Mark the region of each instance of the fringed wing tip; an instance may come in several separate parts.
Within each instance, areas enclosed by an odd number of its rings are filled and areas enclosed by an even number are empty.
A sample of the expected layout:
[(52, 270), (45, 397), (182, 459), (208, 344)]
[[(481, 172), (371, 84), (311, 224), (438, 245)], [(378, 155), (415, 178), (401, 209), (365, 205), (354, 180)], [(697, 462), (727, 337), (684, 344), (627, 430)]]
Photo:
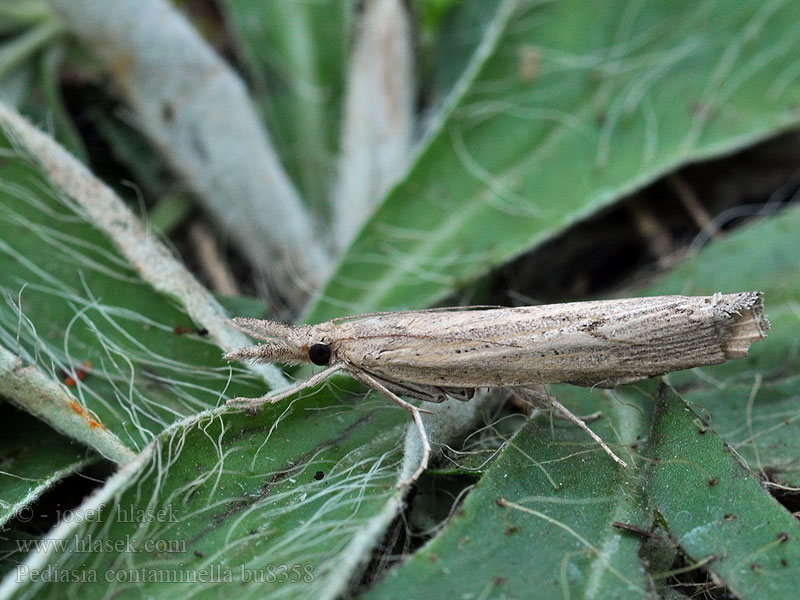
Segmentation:
[(721, 347), (726, 359), (742, 358), (747, 356), (748, 349), (752, 344), (765, 338), (770, 325), (768, 320), (763, 311), (763, 293), (759, 291), (752, 291), (739, 294), (733, 294), (733, 301), (726, 306), (721, 308), (732, 317), (728, 327), (728, 336)]

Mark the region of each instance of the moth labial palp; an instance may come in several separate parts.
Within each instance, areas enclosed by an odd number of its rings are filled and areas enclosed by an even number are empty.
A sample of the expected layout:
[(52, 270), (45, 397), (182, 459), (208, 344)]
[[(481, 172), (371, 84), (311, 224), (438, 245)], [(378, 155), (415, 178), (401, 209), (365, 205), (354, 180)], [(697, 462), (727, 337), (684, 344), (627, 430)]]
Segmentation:
[[(423, 453), (420, 464), (412, 476), (398, 484), (400, 488), (414, 483), (427, 466), (431, 451), (420, 413), (426, 411), (400, 397), (405, 396), (429, 402), (440, 402), (449, 396), (467, 401), (478, 388), (508, 388), (538, 405), (544, 401), (534, 387), (549, 382), (608, 388), (683, 369), (711, 365), (746, 356), (751, 344), (764, 338), (769, 327), (760, 291), (708, 296), (662, 296), (509, 308), (443, 309), (374, 313), (335, 319), (314, 325), (292, 326), (272, 321), (243, 318), (232, 319), (236, 327), (265, 342), (226, 353), (225, 359), (292, 364), (314, 364), (325, 368), (297, 385), (261, 398), (234, 398), (227, 403), (250, 409), (278, 401), (319, 383), (341, 370), (398, 404), (411, 415), (421, 437)], [(624, 467), (628, 465), (578, 417), (552, 397), (545, 396), (545, 401), (589, 434), (613, 460)]]

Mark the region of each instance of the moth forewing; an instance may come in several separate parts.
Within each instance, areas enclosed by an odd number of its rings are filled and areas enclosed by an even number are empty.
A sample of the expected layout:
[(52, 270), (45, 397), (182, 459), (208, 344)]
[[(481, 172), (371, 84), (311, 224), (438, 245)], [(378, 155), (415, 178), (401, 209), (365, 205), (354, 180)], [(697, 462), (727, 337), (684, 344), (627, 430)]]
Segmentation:
[[(478, 310), (430, 310), (370, 314), (325, 322), (317, 325), (293, 327), (272, 322), (238, 318), (236, 325), (268, 343), (227, 354), (228, 358), (283, 362), (308, 362), (329, 367), (311, 378), (315, 384), (336, 371), (346, 370), (363, 383), (385, 395), (411, 413), (424, 442), (423, 464), (427, 464), (429, 450), (418, 408), (398, 396), (408, 395), (425, 400), (439, 400), (454, 389), (468, 396), (470, 390), (485, 387), (525, 388), (542, 384), (560, 382), (589, 386), (610, 387), (678, 370), (715, 364), (745, 356), (750, 345), (764, 337), (769, 325), (764, 315), (760, 291), (703, 297), (669, 296)], [(232, 402), (252, 406), (282, 398), (311, 384), (308, 380), (297, 387), (262, 399), (236, 399)], [(559, 403), (552, 403), (574, 421), (578, 419)], [(619, 463), (626, 464), (602, 442), (603, 449)]]
[(337, 325), (335, 333), (340, 354), (354, 365), (387, 379), (456, 388), (503, 387), (561, 382), (581, 385), (611, 387), (621, 382), (630, 382), (673, 371), (719, 363), (742, 355), (742, 350), (761, 337), (768, 326), (761, 312), (760, 294), (753, 292), (705, 297), (666, 296), (475, 311), (388, 314), (353, 320)]

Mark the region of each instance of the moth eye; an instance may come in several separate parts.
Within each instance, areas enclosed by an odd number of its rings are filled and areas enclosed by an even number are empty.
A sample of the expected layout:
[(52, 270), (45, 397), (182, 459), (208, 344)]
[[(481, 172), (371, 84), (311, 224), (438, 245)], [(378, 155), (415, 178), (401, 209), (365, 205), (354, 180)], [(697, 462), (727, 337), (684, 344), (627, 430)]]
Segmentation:
[(317, 343), (312, 345), (309, 349), (309, 357), (312, 363), (319, 366), (327, 365), (330, 360), (332, 352), (330, 346), (326, 344)]

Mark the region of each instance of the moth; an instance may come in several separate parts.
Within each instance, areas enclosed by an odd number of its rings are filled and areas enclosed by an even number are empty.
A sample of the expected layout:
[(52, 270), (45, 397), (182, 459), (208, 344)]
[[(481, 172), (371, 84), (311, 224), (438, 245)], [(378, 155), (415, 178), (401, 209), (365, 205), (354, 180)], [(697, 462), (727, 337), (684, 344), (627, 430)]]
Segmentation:
[(420, 413), (429, 412), (402, 398), (407, 397), (429, 402), (440, 402), (449, 397), (468, 401), (478, 388), (507, 388), (538, 406), (550, 405), (592, 437), (612, 459), (625, 468), (626, 463), (577, 416), (552, 397), (537, 390), (540, 385), (559, 382), (583, 386), (609, 388), (684, 369), (716, 364), (746, 356), (751, 344), (764, 338), (770, 325), (763, 313), (762, 292), (755, 291), (699, 297), (677, 295), (506, 308), (437, 309), (374, 313), (334, 319), (315, 325), (292, 326), (267, 320), (235, 318), (232, 323), (264, 343), (226, 353), (226, 360), (310, 364), (326, 367), (295, 386), (261, 398), (234, 398), (227, 403), (248, 409), (281, 400), (301, 390), (316, 385), (337, 372), (344, 371), (363, 384), (379, 392), (409, 412), (422, 440), (422, 460), (413, 475), (399, 486), (411, 485), (427, 467), (432, 452)]

